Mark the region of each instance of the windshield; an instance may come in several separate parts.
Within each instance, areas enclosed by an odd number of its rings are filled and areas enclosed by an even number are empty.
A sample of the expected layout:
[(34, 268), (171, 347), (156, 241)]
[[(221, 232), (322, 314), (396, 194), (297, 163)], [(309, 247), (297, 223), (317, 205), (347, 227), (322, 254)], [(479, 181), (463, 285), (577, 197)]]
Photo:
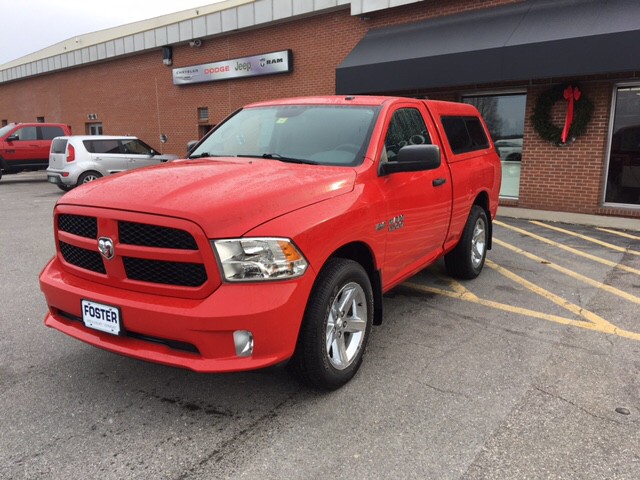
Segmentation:
[(327, 165), (338, 165), (353, 166), (362, 162), (378, 111), (376, 107), (297, 105), (288, 106), (248, 108), (240, 111), (217, 128), (191, 153), (190, 158), (214, 156), (243, 156), (267, 158), (282, 161), (289, 161)]
[(15, 124), (9, 124), (1, 128), (0, 129), (0, 137), (4, 136), (7, 133), (13, 128), (15, 127)]

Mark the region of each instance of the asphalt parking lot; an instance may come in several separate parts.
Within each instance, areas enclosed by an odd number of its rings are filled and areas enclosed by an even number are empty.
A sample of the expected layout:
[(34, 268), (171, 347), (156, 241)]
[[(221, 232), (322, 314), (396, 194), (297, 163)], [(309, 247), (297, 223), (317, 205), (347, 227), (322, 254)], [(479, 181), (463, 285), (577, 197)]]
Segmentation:
[(53, 253), (52, 207), (63, 192), (46, 182), (44, 172), (5, 176), (0, 182), (0, 326), (0, 404), (2, 431), (0, 438), (0, 478), (199, 479), (203, 478), (292, 479), (351, 478), (492, 479), (640, 479), (640, 232), (499, 217), (494, 229), (494, 246), (482, 275), (474, 281), (456, 282), (447, 277), (440, 262), (385, 295), (385, 323), (373, 330), (363, 367), (353, 381), (336, 392), (321, 394), (301, 388), (281, 369), (231, 375), (204, 375), (128, 359), (86, 345), (43, 326), (45, 303), (38, 286), (38, 274)]

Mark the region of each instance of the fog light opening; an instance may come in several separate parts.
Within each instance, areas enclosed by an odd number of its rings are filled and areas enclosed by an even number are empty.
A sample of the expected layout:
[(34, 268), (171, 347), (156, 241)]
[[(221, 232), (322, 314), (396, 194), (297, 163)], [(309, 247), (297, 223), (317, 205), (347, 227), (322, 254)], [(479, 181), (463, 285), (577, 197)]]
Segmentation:
[(254, 346), (253, 336), (251, 332), (243, 330), (239, 330), (234, 332), (233, 334), (236, 352), (237, 356), (242, 357), (248, 357), (252, 355)]

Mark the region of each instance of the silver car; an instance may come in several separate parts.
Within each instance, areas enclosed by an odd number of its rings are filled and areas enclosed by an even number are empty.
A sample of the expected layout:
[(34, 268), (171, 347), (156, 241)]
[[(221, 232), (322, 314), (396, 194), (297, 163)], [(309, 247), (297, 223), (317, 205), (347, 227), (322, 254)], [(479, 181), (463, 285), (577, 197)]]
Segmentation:
[(95, 135), (91, 136), (73, 136), (57, 137), (53, 140), (49, 156), (49, 165), (47, 171), (47, 177), (49, 182), (57, 185), (60, 189), (67, 191), (78, 185), (92, 181), (104, 176), (123, 171), (157, 164), (178, 158), (176, 155), (161, 155), (148, 145), (136, 137), (130, 136), (116, 136)]

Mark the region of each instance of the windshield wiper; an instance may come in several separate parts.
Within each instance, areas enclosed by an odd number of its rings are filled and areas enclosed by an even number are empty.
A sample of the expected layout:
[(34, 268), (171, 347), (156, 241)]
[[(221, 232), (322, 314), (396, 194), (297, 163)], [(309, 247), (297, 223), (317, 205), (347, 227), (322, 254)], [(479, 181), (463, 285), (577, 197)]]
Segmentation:
[(193, 155), (189, 155), (188, 158), (191, 159), (203, 158), (213, 156), (207, 152), (204, 152), (204, 153)]
[(236, 155), (230, 155), (214, 154), (207, 152), (201, 154), (191, 155), (186, 158), (191, 159), (195, 159), (209, 157), (218, 157), (227, 156), (232, 157)]
[(305, 164), (312, 165), (318, 165), (318, 162), (306, 159), (302, 159), (283, 156), (279, 154), (275, 153), (264, 153), (261, 155), (237, 155), (243, 157), (258, 158), (271, 159), (289, 163)]

